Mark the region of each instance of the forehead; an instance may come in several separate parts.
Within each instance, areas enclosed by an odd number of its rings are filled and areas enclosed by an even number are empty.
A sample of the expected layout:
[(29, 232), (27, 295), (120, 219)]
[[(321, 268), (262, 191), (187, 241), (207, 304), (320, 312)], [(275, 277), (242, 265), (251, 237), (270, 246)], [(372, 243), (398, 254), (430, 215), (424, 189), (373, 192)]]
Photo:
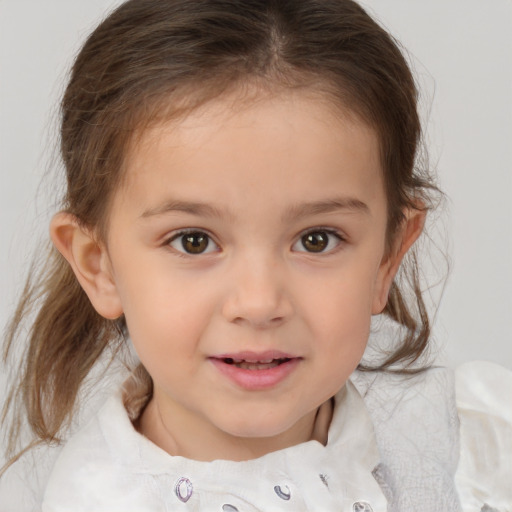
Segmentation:
[(384, 193), (377, 135), (374, 130), (355, 116), (336, 107), (331, 103), (307, 93), (294, 91), (281, 94), (253, 96), (248, 100), (237, 95), (232, 95), (212, 101), (179, 119), (162, 122), (147, 129), (136, 139), (129, 151), (125, 163), (125, 178), (119, 194), (136, 206), (146, 198), (165, 200), (163, 196), (181, 194), (184, 199), (194, 198), (200, 192), (211, 201), (225, 200), (232, 206), (245, 207), (241, 197), (271, 197), (280, 204), (304, 201), (304, 194), (323, 196), (331, 186), (337, 189), (336, 193), (358, 195), (368, 201)]

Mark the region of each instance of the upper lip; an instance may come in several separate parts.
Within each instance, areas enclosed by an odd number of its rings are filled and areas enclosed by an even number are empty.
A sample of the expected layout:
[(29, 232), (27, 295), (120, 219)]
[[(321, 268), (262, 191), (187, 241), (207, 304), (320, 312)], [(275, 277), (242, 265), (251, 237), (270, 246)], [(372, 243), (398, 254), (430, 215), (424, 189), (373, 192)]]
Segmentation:
[(275, 360), (292, 359), (297, 358), (297, 356), (277, 350), (266, 350), (261, 352), (249, 351), (242, 351), (225, 353), (213, 356), (210, 358), (221, 360), (229, 359), (235, 362), (262, 363), (269, 363)]

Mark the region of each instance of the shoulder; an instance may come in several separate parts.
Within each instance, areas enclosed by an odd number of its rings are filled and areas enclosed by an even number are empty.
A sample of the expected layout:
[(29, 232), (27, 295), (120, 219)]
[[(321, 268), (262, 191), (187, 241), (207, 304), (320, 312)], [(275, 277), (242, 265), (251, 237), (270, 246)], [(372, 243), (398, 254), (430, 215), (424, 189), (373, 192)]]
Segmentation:
[[(91, 493), (91, 490), (103, 481), (105, 476), (109, 477), (115, 464), (115, 458), (111, 456), (109, 440), (104, 437), (102, 423), (106, 417), (111, 416), (115, 422), (116, 410), (115, 404), (110, 399), (95, 417), (91, 419), (83, 428), (69, 439), (63, 448), (50, 475), (43, 501), (43, 511), (60, 511), (72, 505), (73, 509), (78, 511), (85, 510), (88, 503), (94, 502), (96, 492)], [(123, 435), (122, 431), (118, 434)]]
[(356, 372), (353, 380), (364, 399), (373, 423), (381, 461), (374, 475), (386, 491), (390, 510), (460, 510), (459, 501), (454, 481), (458, 458), (458, 421), (455, 403), (453, 372), (444, 368), (433, 368), (410, 375), (381, 372)]
[(41, 512), (41, 503), (48, 476), (60, 451), (60, 447), (52, 445), (40, 445), (32, 448), (21, 456), (0, 478), (0, 511), (5, 512)]
[(381, 452), (396, 452), (396, 443), (402, 440), (417, 451), (417, 455), (428, 456), (433, 460), (438, 460), (448, 472), (456, 469), (458, 455), (457, 441), (459, 424), (455, 399), (454, 373), (447, 368), (435, 367), (412, 375), (379, 372), (375, 373), (358, 373), (355, 377), (355, 383), (364, 399), (375, 426), (377, 438), (381, 440)]
[(512, 512), (512, 372), (494, 363), (476, 361), (460, 366), (455, 372), (455, 382), (457, 406), (460, 420), (460, 460), (456, 476), (456, 480), (462, 502), (468, 510), (483, 510), (505, 512)]
[[(146, 510), (145, 496), (151, 492), (150, 485), (141, 478), (140, 486), (137, 480), (137, 473), (141, 468), (139, 461), (146, 442), (150, 443), (134, 429), (123, 405), (119, 392), (110, 398), (95, 416), (76, 434), (66, 443), (59, 456), (50, 475), (44, 496), (42, 508), (43, 512), (67, 512), (71, 510), (78, 512), (107, 510), (111, 512), (136, 510), (142, 512)], [(139, 491), (148, 486), (147, 493), (143, 496)]]
[(444, 486), (443, 494), (456, 491), (463, 511), (512, 512), (512, 469), (512, 372), (496, 364), (485, 362), (469, 362), (453, 371), (445, 368), (433, 368), (413, 376), (392, 375), (384, 373), (355, 373), (353, 380), (364, 398), (373, 421), (381, 458), (387, 465), (388, 481), (398, 481), (401, 494), (407, 481), (425, 472), (421, 481), (425, 482), (434, 475), (437, 481), (433, 488)]

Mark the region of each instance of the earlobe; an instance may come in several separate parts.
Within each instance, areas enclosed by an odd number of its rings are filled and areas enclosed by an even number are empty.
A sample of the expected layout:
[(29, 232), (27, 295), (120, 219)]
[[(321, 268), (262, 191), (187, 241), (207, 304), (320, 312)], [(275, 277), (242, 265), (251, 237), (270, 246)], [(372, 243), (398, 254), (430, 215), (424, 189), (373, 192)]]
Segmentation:
[(372, 308), (372, 314), (377, 314), (381, 313), (387, 304), (388, 296), (393, 280), (405, 255), (421, 234), (423, 230), (426, 216), (426, 211), (420, 208), (416, 209), (410, 208), (405, 213), (405, 218), (400, 229), (395, 238), (394, 248), (381, 264), (377, 279)]
[(97, 241), (93, 234), (79, 223), (75, 216), (65, 212), (60, 212), (53, 217), (50, 226), (50, 236), (56, 248), (69, 263), (77, 279), (87, 295), (93, 306), (99, 314), (108, 319), (115, 319), (121, 316), (123, 312), (119, 295), (115, 283), (107, 251), (105, 247)]

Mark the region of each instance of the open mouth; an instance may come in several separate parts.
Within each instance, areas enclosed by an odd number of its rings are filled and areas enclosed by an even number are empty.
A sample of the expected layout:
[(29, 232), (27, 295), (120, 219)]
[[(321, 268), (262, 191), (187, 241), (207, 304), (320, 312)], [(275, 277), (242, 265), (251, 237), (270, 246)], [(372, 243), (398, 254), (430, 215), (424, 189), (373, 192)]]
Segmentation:
[(292, 358), (280, 358), (257, 361), (247, 361), (243, 359), (236, 359), (227, 357), (229, 358), (223, 358), (222, 361), (226, 364), (234, 366), (241, 369), (252, 370), (264, 370), (273, 368), (281, 365), (290, 361)]
[(272, 388), (277, 386), (295, 372), (303, 358), (294, 354), (285, 353), (274, 350), (262, 351), (259, 352), (243, 351), (220, 354), (208, 358), (219, 371), (223, 375), (233, 382), (237, 386), (248, 391), (260, 391)]

